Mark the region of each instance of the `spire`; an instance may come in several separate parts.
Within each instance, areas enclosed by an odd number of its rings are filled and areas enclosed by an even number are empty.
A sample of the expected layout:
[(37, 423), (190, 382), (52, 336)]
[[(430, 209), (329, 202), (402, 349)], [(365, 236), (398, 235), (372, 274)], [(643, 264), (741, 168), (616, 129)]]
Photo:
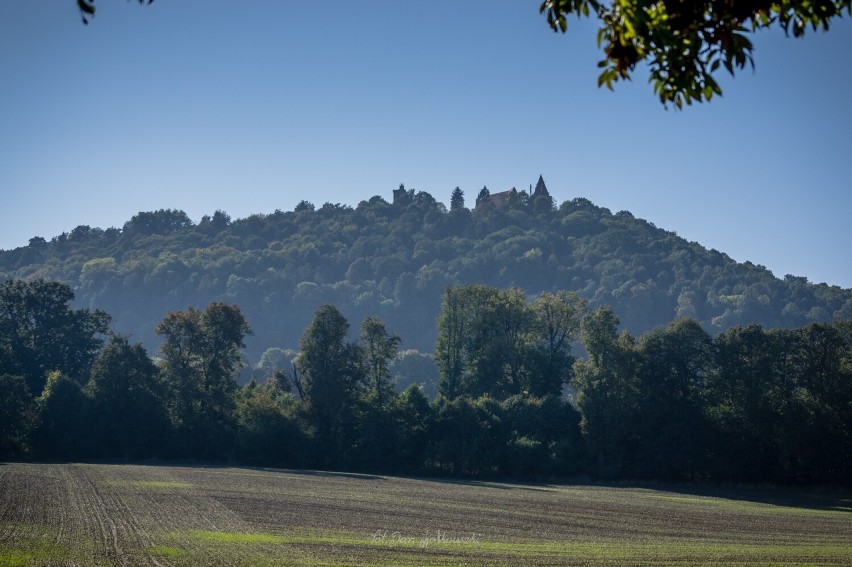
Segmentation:
[(546, 186), (544, 181), (542, 175), (540, 175), (534, 191), (532, 196), (536, 197), (541, 196), (550, 196)]

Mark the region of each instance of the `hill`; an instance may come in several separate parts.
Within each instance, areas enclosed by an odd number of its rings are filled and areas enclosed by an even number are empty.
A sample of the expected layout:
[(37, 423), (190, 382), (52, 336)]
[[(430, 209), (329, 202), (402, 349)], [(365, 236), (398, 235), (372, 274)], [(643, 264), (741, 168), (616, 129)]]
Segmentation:
[(104, 309), (114, 317), (113, 328), (143, 342), (152, 354), (160, 345), (152, 330), (168, 311), (220, 301), (239, 304), (256, 334), (248, 342), (247, 357), (256, 362), (267, 347), (294, 348), (318, 305), (332, 302), (356, 325), (368, 315), (379, 315), (403, 340), (403, 348), (433, 351), (442, 289), (454, 284), (481, 283), (496, 287), (520, 287), (529, 295), (563, 289), (575, 291), (589, 300), (591, 307), (610, 304), (626, 329), (637, 335), (680, 317), (693, 317), (713, 334), (741, 324), (758, 323), (768, 328), (801, 326), (808, 323), (852, 318), (852, 290), (809, 282), (803, 277), (777, 278), (763, 266), (737, 262), (721, 252), (704, 248), (624, 211), (614, 213), (579, 197), (555, 207), (549, 196), (533, 197), (518, 191), (502, 200), (489, 200), (472, 210), (457, 205), (450, 211), (427, 192), (395, 191), (393, 203), (376, 196), (353, 207), (327, 203), (318, 208), (304, 200), (292, 211), (279, 211), (233, 220), (221, 210), (195, 224), (182, 210), (142, 211), (118, 229), (81, 226), (48, 240), (35, 236), (26, 247), (0, 252), (0, 278), (57, 279), (73, 286), (78, 306)]

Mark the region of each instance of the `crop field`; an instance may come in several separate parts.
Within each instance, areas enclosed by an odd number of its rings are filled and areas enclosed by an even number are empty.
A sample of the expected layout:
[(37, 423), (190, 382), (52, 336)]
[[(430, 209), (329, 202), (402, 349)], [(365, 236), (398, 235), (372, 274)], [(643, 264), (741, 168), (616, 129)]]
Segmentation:
[(148, 565), (159, 566), (234, 565), (419, 565), (852, 565), (852, 500), (841, 496), (781, 491), (671, 489), (446, 481), (269, 469), (83, 464), (8, 464), (0, 464), (0, 565)]

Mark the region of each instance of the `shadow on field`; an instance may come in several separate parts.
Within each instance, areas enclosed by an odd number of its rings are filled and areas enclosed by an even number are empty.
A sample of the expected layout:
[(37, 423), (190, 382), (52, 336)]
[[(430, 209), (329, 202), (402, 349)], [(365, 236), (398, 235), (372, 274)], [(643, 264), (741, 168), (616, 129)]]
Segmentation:
[(671, 495), (695, 501), (702, 498), (710, 498), (769, 505), (804, 510), (842, 512), (852, 514), (852, 493), (847, 489), (834, 488), (792, 487), (708, 487), (684, 485), (672, 485), (635, 482), (637, 483), (618, 483), (610, 485), (614, 488), (640, 489), (660, 492), (662, 496)]
[[(249, 471), (253, 471), (332, 478), (337, 477), (364, 480), (384, 480), (387, 476), (372, 474), (338, 471), (328, 471), (309, 469), (299, 469), (275, 467), (254, 466), (235, 463), (217, 463), (192, 460), (172, 460), (149, 459), (144, 461), (122, 460), (95, 460), (87, 461), (92, 464), (109, 465), (124, 465), (169, 468), (183, 468), (203, 470), (232, 469), (239, 469)], [(57, 461), (60, 463), (65, 461)]]
[(561, 485), (551, 484), (538, 484), (508, 479), (506, 480), (493, 480), (489, 481), (468, 479), (448, 478), (436, 477), (438, 478), (417, 478), (417, 480), (421, 480), (429, 482), (462, 486), (489, 488), (508, 491), (522, 491), (549, 492)]
[(301, 469), (286, 469), (255, 467), (240, 467), (243, 468), (248, 468), (252, 470), (259, 470), (269, 472), (278, 472), (296, 475), (335, 478), (347, 478), (363, 480), (371, 480), (382, 481), (387, 478), (384, 476), (360, 473), (315, 470)]
[(656, 492), (662, 497), (682, 498), (686, 501), (696, 502), (700, 504), (699, 499), (710, 498), (799, 509), (803, 510), (840, 512), (852, 514), (852, 492), (847, 488), (832, 487), (828, 488), (812, 487), (771, 487), (759, 486), (733, 487), (667, 484), (650, 482), (628, 481), (609, 483), (596, 482), (586, 478), (574, 481), (568, 480), (561, 482), (540, 482), (511, 479), (503, 479), (479, 480), (439, 477), (437, 478), (418, 478), (417, 480), (463, 486), (479, 487), (510, 491), (520, 490), (524, 491), (547, 492), (568, 487), (582, 488), (586, 487), (637, 490)]

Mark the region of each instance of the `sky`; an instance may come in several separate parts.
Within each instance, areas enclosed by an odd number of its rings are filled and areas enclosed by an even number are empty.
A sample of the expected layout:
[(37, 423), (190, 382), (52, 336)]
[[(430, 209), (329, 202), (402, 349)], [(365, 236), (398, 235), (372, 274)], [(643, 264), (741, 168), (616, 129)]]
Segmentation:
[(595, 22), (570, 19), (568, 34), (554, 34), (538, 11), (540, 0), (436, 0), (292, 1), (158, 0), (145, 8), (132, 2), (97, 1), (98, 14), (86, 27), (73, 0), (31, 0), (4, 4), (0, 21), (0, 250), (25, 246), (34, 235), (50, 238), (81, 225), (119, 228), (137, 212), (181, 208), (194, 220), (222, 209), (234, 218), (294, 208), (300, 200), (354, 205), (377, 194), (388, 200), (401, 182), (448, 204), (452, 189), (461, 186), (469, 206), (484, 185), (494, 192), (534, 184), (541, 173), (557, 203), (583, 196), (615, 213), (624, 209), (684, 238), (769, 268), (778, 278), (788, 274), (852, 288), (852, 57), (852, 18), (835, 21), (829, 33), (813, 33), (803, 39), (786, 38), (781, 30), (761, 31), (755, 38), (755, 68), (720, 76), (724, 97), (680, 111), (664, 108), (653, 93), (644, 68), (612, 91), (597, 88)]

